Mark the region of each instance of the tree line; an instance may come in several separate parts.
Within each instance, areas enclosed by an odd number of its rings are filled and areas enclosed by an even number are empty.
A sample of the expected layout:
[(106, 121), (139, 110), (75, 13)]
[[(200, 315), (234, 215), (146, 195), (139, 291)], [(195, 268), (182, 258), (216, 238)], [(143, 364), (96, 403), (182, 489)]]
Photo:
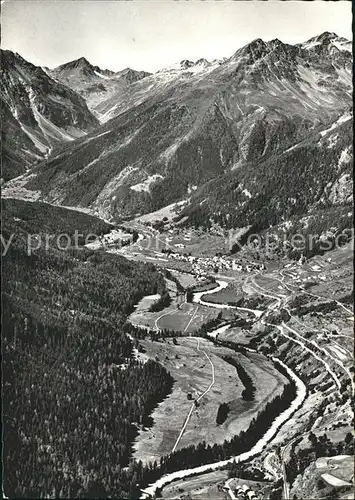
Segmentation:
[(235, 359), (230, 356), (224, 356), (223, 359), (228, 363), (232, 365), (236, 368), (238, 375), (239, 379), (240, 379), (244, 386), (244, 390), (242, 392), (242, 398), (246, 401), (253, 401), (254, 399), (256, 389), (252, 379), (241, 364)]

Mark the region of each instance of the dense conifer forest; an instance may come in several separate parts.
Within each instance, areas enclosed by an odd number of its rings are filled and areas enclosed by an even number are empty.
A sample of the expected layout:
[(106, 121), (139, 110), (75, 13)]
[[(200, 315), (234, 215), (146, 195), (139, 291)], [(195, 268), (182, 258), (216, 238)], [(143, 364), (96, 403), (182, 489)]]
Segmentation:
[[(3, 347), (4, 489), (7, 497), (129, 497), (137, 498), (139, 464), (130, 466), (131, 443), (137, 434), (137, 426), (146, 425), (149, 414), (157, 403), (170, 392), (173, 380), (163, 367), (151, 360), (143, 365), (134, 358), (131, 342), (123, 331), (123, 323), (135, 304), (144, 294), (165, 293), (164, 280), (152, 265), (132, 263), (121, 257), (81, 248), (64, 251), (40, 248), (28, 255), (26, 245), (28, 228), (34, 227), (36, 232), (40, 229), (37, 218), (32, 221), (17, 210), (16, 217), (3, 206), (3, 239), (12, 243), (3, 259), (3, 288), (2, 293), (3, 315)], [(54, 206), (45, 229), (51, 232), (64, 231)]]
[(109, 232), (114, 226), (105, 222), (97, 217), (79, 211), (67, 209), (59, 206), (55, 206), (42, 202), (32, 202), (19, 199), (6, 198), (1, 200), (1, 209), (8, 222), (13, 218), (15, 223), (14, 229), (23, 231), (32, 235), (37, 234), (49, 234), (57, 236), (64, 233), (71, 237), (74, 243), (74, 236), (76, 229), (82, 236), (78, 240), (79, 245), (84, 243), (85, 237), (91, 234), (99, 236)]

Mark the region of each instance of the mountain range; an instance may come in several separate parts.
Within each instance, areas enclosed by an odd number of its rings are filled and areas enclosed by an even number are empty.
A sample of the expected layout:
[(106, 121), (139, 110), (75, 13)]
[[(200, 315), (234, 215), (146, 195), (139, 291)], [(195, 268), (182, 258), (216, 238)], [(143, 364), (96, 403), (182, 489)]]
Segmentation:
[(100, 124), (89, 110), (84, 99), (71, 89), (48, 76), (42, 68), (35, 66), (24, 59), (19, 55), (7, 50), (1, 50), (1, 75), (0, 94), (2, 117), (2, 155), (3, 175), (5, 180), (22, 173), (35, 162), (49, 155), (52, 150), (63, 143), (84, 135), (89, 131), (94, 129)]
[(122, 93), (131, 84), (151, 74), (143, 71), (136, 71), (129, 68), (116, 72), (107, 69), (103, 70), (96, 66), (91, 65), (84, 57), (59, 66), (53, 69), (45, 68), (46, 72), (54, 79), (66, 85), (76, 92), (83, 96), (90, 110), (95, 114), (95, 109), (102, 101), (106, 100), (113, 95)]
[[(41, 199), (54, 203), (89, 208), (103, 216), (115, 220), (134, 217), (180, 201), (186, 202), (178, 218), (180, 223), (208, 226), (215, 222), (226, 228), (256, 225), (260, 228), (278, 224), (295, 215), (301, 217), (313, 211), (351, 203), (352, 187), (352, 65), (351, 42), (332, 33), (326, 32), (301, 44), (291, 45), (276, 39), (268, 42), (258, 39), (237, 50), (231, 57), (210, 62), (202, 58), (195, 62), (187, 60), (152, 74), (129, 69), (116, 73), (93, 66), (84, 57), (50, 70), (37, 68), (16, 55), (6, 53), (1, 95), (7, 106), (5, 120), (8, 139), (17, 141), (16, 152), (18, 156), (29, 150), (37, 162), (42, 152), (36, 142), (38, 135), (49, 142), (50, 154), (21, 178), (21, 186)], [(53, 148), (54, 132), (48, 138), (44, 132), (44, 119), (77, 139), (64, 138), (61, 147)], [(34, 75), (23, 83), (19, 66)], [(9, 182), (8, 193), (16, 191), (16, 183)], [(28, 138), (34, 147), (28, 148)]]

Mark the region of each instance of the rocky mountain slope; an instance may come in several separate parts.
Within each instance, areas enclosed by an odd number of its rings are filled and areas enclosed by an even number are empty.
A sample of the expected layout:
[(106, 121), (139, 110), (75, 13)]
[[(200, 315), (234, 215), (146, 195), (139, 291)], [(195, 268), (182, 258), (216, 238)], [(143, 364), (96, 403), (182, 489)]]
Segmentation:
[[(112, 94), (120, 94), (127, 90), (131, 84), (151, 74), (143, 71), (137, 71), (127, 68), (121, 71), (115, 72), (108, 70), (103, 70), (98, 67), (91, 64), (83, 57), (64, 64), (52, 69), (45, 68), (45, 71), (56, 80), (68, 86), (73, 90), (83, 96), (86, 101), (89, 108), (95, 113), (96, 107), (102, 101), (109, 99)], [(101, 113), (97, 109), (96, 116), (101, 119)]]
[(36, 167), (25, 188), (41, 193), (43, 198), (55, 203), (93, 208), (103, 215), (120, 218), (149, 212), (183, 199), (190, 200), (183, 214), (185, 223), (208, 225), (213, 218), (228, 228), (254, 224), (261, 227), (282, 222), (288, 216), (306, 214), (311, 208), (348, 203), (351, 191), (352, 133), (351, 122), (352, 56), (347, 47), (347, 41), (331, 33), (325, 33), (302, 44), (292, 46), (277, 40), (266, 42), (258, 39), (240, 49), (228, 59), (210, 62), (202, 59), (196, 62), (186, 61), (134, 82), (122, 92), (102, 101), (96, 108), (107, 121), (87, 137), (79, 139)]
[(5, 180), (23, 173), (30, 165), (48, 155), (52, 149), (64, 142), (73, 140), (98, 126), (98, 121), (90, 112), (83, 98), (64, 85), (55, 81), (40, 68), (26, 61), (19, 55), (7, 50), (1, 51), (0, 91), (2, 123), (3, 176)]

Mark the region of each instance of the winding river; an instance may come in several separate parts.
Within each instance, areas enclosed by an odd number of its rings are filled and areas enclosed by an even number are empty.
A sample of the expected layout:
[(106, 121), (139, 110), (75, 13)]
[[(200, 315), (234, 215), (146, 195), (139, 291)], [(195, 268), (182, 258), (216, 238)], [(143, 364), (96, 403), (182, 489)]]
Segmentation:
[[(301, 407), (306, 397), (307, 392), (306, 387), (302, 381), (290, 368), (277, 358), (272, 358), (273, 362), (282, 366), (286, 371), (289, 377), (295, 382), (297, 390), (295, 398), (287, 409), (278, 415), (264, 435), (250, 450), (239, 455), (234, 456), (229, 459), (203, 465), (189, 469), (183, 469), (172, 473), (166, 474), (143, 490), (142, 498), (155, 495), (156, 490), (162, 488), (175, 480), (216, 470), (227, 465), (235, 460), (242, 462), (254, 457), (261, 453), (267, 445), (273, 441), (282, 425), (289, 420), (296, 410)], [(252, 312), (258, 317), (262, 315), (264, 311), (256, 311), (229, 305), (207, 302), (201, 298), (207, 294), (215, 293), (227, 287), (228, 283), (220, 280), (216, 280), (219, 286), (209, 291), (194, 293), (193, 302), (198, 303), (202, 305), (219, 309), (231, 308), (244, 310)], [(219, 333), (229, 328), (229, 324), (212, 331), (209, 336), (215, 336)]]
[(260, 317), (263, 313), (263, 311), (240, 307), (235, 306), (228, 304), (208, 302), (207, 300), (203, 300), (204, 296), (216, 293), (228, 287), (228, 283), (222, 280), (216, 280), (218, 286), (210, 290), (201, 292), (195, 292), (193, 295), (193, 302), (209, 307), (213, 307), (219, 309), (234, 309), (242, 311), (253, 313), (256, 317)]
[(306, 396), (306, 387), (299, 377), (286, 365), (280, 360), (276, 358), (272, 358), (274, 362), (282, 365), (287, 372), (290, 378), (295, 382), (297, 389), (297, 393), (296, 397), (288, 408), (275, 418), (272, 424), (261, 439), (248, 451), (239, 455), (234, 456), (229, 459), (222, 461), (207, 464), (197, 467), (189, 469), (183, 469), (163, 476), (150, 486), (141, 491), (149, 496), (155, 494), (157, 488), (162, 488), (175, 480), (184, 478), (190, 476), (216, 470), (236, 460), (242, 462), (247, 460), (260, 454), (267, 445), (270, 444), (283, 424), (288, 421), (295, 411), (301, 407)]

